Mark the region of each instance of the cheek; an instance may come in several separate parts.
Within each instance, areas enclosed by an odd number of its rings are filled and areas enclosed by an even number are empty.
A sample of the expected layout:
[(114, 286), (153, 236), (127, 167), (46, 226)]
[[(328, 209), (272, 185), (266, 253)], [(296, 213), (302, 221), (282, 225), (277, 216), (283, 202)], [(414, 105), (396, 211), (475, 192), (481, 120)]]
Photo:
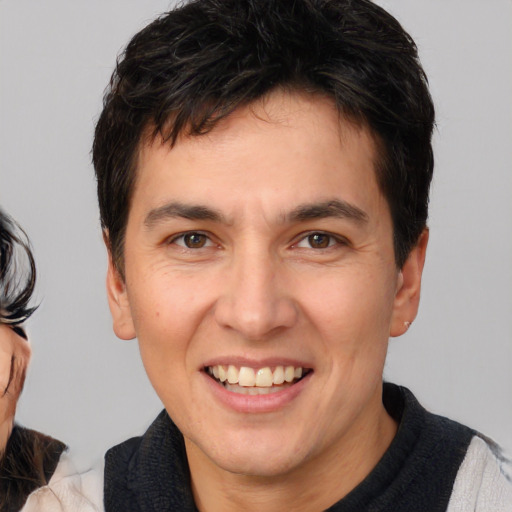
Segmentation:
[(162, 272), (157, 274), (149, 274), (131, 282), (128, 287), (128, 295), (141, 355), (146, 371), (156, 390), (170, 379), (174, 381), (178, 375), (194, 372), (196, 368), (190, 363), (195, 344), (195, 335), (208, 317), (213, 299), (210, 283), (191, 275), (186, 276)]
[(178, 341), (184, 339), (195, 328), (195, 324), (208, 308), (211, 301), (208, 284), (198, 276), (167, 272), (143, 274), (140, 279), (130, 284), (128, 291), (130, 305), (138, 338), (145, 337), (156, 343), (161, 336), (170, 341)]
[(393, 280), (378, 272), (357, 272), (340, 270), (313, 282), (315, 286), (309, 287), (309, 292), (303, 294), (303, 310), (324, 341), (324, 349), (331, 353), (342, 353), (348, 360), (365, 353), (371, 358), (385, 353), (390, 327), (393, 306), (394, 290)]

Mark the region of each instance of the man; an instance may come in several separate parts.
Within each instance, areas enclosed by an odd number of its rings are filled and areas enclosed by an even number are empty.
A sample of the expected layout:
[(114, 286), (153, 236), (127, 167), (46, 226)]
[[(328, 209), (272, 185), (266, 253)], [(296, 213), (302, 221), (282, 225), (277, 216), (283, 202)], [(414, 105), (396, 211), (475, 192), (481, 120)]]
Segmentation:
[(116, 334), (123, 339), (138, 338), (145, 371), (166, 408), (145, 434), (110, 450), (105, 457), (105, 510), (223, 510), (377, 511), (505, 510), (512, 503), (511, 488), (489, 443), (468, 428), (425, 412), (407, 389), (381, 383), (389, 336), (403, 335), (417, 314), (428, 233), (426, 225), (433, 158), (430, 143), (435, 114), (414, 43), (394, 18), (369, 1), (203, 1), (191, 2), (153, 22), (133, 38), (117, 65), (96, 130), (93, 152), (104, 237), (109, 252), (108, 295)]

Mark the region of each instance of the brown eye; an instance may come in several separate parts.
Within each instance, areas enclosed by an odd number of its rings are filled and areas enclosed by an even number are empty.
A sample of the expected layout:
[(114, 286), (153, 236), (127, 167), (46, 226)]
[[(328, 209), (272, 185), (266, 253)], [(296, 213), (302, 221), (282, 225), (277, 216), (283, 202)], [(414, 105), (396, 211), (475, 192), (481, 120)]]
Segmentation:
[(215, 245), (208, 234), (196, 231), (189, 231), (177, 235), (168, 242), (169, 244), (181, 247), (183, 249), (201, 249), (203, 248), (214, 247)]
[(315, 233), (308, 236), (307, 240), (311, 248), (317, 249), (321, 249), (326, 248), (330, 246), (332, 241), (332, 237), (326, 234), (320, 233)]
[(204, 247), (208, 243), (208, 239), (206, 235), (199, 233), (188, 233), (182, 236), (183, 243), (187, 248), (196, 249)]
[(327, 249), (337, 245), (345, 245), (344, 242), (337, 237), (333, 235), (323, 232), (313, 232), (308, 235), (306, 235), (294, 246), (299, 248), (314, 249)]

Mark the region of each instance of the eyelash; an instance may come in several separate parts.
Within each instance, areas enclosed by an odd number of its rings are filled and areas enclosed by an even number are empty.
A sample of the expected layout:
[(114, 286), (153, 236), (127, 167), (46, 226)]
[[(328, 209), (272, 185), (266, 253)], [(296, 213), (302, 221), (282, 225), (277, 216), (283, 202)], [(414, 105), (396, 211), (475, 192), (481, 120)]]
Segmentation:
[[(205, 247), (210, 247), (214, 245), (214, 244), (209, 235), (203, 232), (199, 231), (186, 231), (188, 232), (181, 233), (173, 237), (169, 240), (168, 244), (174, 244), (186, 250), (192, 250), (201, 249)], [(206, 245), (202, 245), (199, 247), (191, 247), (187, 246), (184, 240), (188, 236), (190, 237), (195, 236), (203, 237)], [(180, 239), (183, 243), (177, 243)]]
[[(312, 250), (316, 251), (329, 249), (336, 246), (345, 246), (349, 244), (344, 238), (331, 234), (327, 232), (319, 231), (313, 231), (301, 235), (301, 236), (297, 243), (293, 244), (293, 247), (303, 248)], [(324, 247), (311, 247), (311, 238), (316, 236), (325, 237), (328, 239), (328, 244)], [(304, 242), (308, 243), (308, 247), (298, 245)]]
[[(326, 232), (320, 231), (312, 231), (314, 232), (303, 233), (297, 242), (293, 244), (292, 248), (304, 248), (314, 250), (323, 250), (331, 248), (337, 245), (348, 245), (348, 242), (344, 239)], [(210, 247), (214, 245), (214, 243), (209, 235), (200, 231), (189, 231), (179, 234), (170, 239), (168, 243), (170, 244), (174, 244), (184, 249), (193, 250), (202, 249), (206, 247)], [(311, 247), (311, 237), (323, 237), (327, 238), (327, 245), (323, 247)], [(192, 236), (203, 237), (199, 240), (203, 242), (203, 245), (199, 245), (196, 247), (192, 247), (186, 244), (185, 239)], [(308, 247), (300, 246), (304, 242), (309, 243)], [(182, 241), (182, 243), (178, 243), (178, 241)]]

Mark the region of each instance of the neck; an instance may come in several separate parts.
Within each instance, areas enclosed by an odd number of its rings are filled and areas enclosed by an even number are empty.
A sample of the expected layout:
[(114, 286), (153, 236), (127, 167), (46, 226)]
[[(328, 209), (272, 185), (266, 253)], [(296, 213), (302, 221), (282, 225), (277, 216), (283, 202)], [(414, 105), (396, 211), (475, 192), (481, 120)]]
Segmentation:
[(398, 427), (379, 401), (378, 412), (373, 411), (373, 421), (369, 423), (367, 418), (353, 430), (354, 434), (344, 436), (321, 453), (305, 461), (301, 466), (283, 474), (269, 477), (238, 474), (223, 470), (204, 454), (194, 443), (185, 439), (195, 502), (199, 512), (228, 512), (240, 510), (274, 512), (285, 510), (293, 510), (297, 512), (306, 512), (324, 510), (340, 500), (364, 480), (376, 465), (391, 443)]

